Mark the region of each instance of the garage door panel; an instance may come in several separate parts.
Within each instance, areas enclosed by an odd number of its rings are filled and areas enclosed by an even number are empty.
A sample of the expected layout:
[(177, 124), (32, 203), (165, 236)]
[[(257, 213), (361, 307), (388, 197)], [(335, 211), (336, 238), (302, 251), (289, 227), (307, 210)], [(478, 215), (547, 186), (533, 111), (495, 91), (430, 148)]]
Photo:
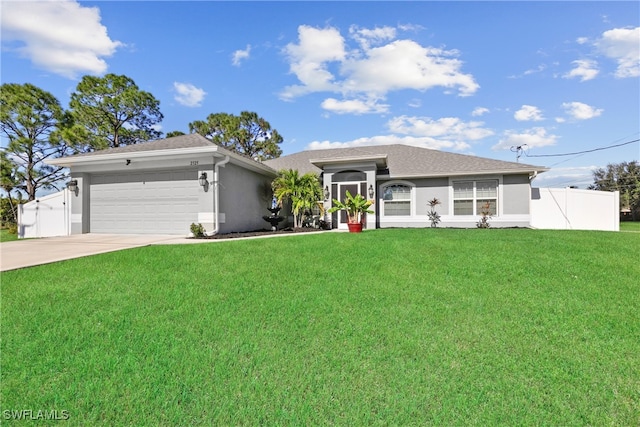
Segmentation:
[(162, 171), (156, 172), (94, 175), (91, 180), (91, 232), (100, 233), (120, 233), (135, 234), (139, 233), (170, 234), (188, 234), (190, 223), (197, 222), (197, 213), (199, 208), (198, 197), (199, 188), (196, 171)]

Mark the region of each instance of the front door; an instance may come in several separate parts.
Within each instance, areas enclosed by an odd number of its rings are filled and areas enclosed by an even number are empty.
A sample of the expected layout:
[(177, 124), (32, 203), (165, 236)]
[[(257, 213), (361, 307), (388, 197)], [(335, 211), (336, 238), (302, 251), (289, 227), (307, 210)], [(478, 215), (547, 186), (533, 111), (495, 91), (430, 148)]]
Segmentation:
[[(360, 188), (361, 186), (359, 182), (354, 182), (348, 183), (339, 183), (338, 186), (339, 200), (343, 202), (346, 198), (346, 192), (348, 191), (353, 196), (360, 193)], [(347, 229), (348, 218), (345, 211), (340, 211), (338, 217), (338, 229)]]

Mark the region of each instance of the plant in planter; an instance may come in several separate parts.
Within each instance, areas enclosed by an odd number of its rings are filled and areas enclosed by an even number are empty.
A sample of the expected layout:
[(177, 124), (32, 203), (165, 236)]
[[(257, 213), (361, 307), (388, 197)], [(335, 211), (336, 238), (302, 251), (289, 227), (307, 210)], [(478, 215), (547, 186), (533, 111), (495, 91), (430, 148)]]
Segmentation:
[(428, 201), (428, 203), (431, 209), (428, 213), (428, 217), (431, 222), (431, 227), (433, 228), (437, 227), (437, 225), (440, 221), (440, 215), (436, 212), (435, 207), (441, 203), (438, 199), (434, 197), (432, 200)]
[(347, 215), (349, 230), (351, 232), (361, 232), (364, 219), (364, 214), (369, 213), (373, 214), (375, 212), (368, 208), (374, 203), (370, 200), (365, 199), (362, 195), (358, 194), (354, 196), (347, 190), (344, 202), (340, 202), (338, 199), (333, 199), (333, 205), (335, 205), (328, 210), (329, 213), (340, 211), (345, 211)]

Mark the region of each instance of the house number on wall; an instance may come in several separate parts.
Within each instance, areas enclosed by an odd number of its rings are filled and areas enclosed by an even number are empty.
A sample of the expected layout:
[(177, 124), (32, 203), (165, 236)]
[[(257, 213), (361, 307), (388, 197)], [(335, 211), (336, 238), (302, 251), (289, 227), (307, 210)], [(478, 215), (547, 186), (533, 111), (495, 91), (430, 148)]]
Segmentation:
[(196, 166), (198, 165), (198, 161), (191, 161), (190, 164), (192, 166)]

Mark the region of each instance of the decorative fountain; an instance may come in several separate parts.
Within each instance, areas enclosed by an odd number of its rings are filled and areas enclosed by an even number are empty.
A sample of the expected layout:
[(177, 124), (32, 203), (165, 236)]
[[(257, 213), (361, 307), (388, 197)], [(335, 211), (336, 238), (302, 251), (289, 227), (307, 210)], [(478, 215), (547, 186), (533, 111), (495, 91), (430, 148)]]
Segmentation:
[(278, 212), (282, 209), (278, 205), (277, 201), (275, 197), (273, 197), (271, 207), (267, 209), (271, 212), (270, 216), (264, 214), (263, 219), (271, 224), (271, 231), (276, 231), (278, 223), (284, 220), (284, 217), (278, 216)]

